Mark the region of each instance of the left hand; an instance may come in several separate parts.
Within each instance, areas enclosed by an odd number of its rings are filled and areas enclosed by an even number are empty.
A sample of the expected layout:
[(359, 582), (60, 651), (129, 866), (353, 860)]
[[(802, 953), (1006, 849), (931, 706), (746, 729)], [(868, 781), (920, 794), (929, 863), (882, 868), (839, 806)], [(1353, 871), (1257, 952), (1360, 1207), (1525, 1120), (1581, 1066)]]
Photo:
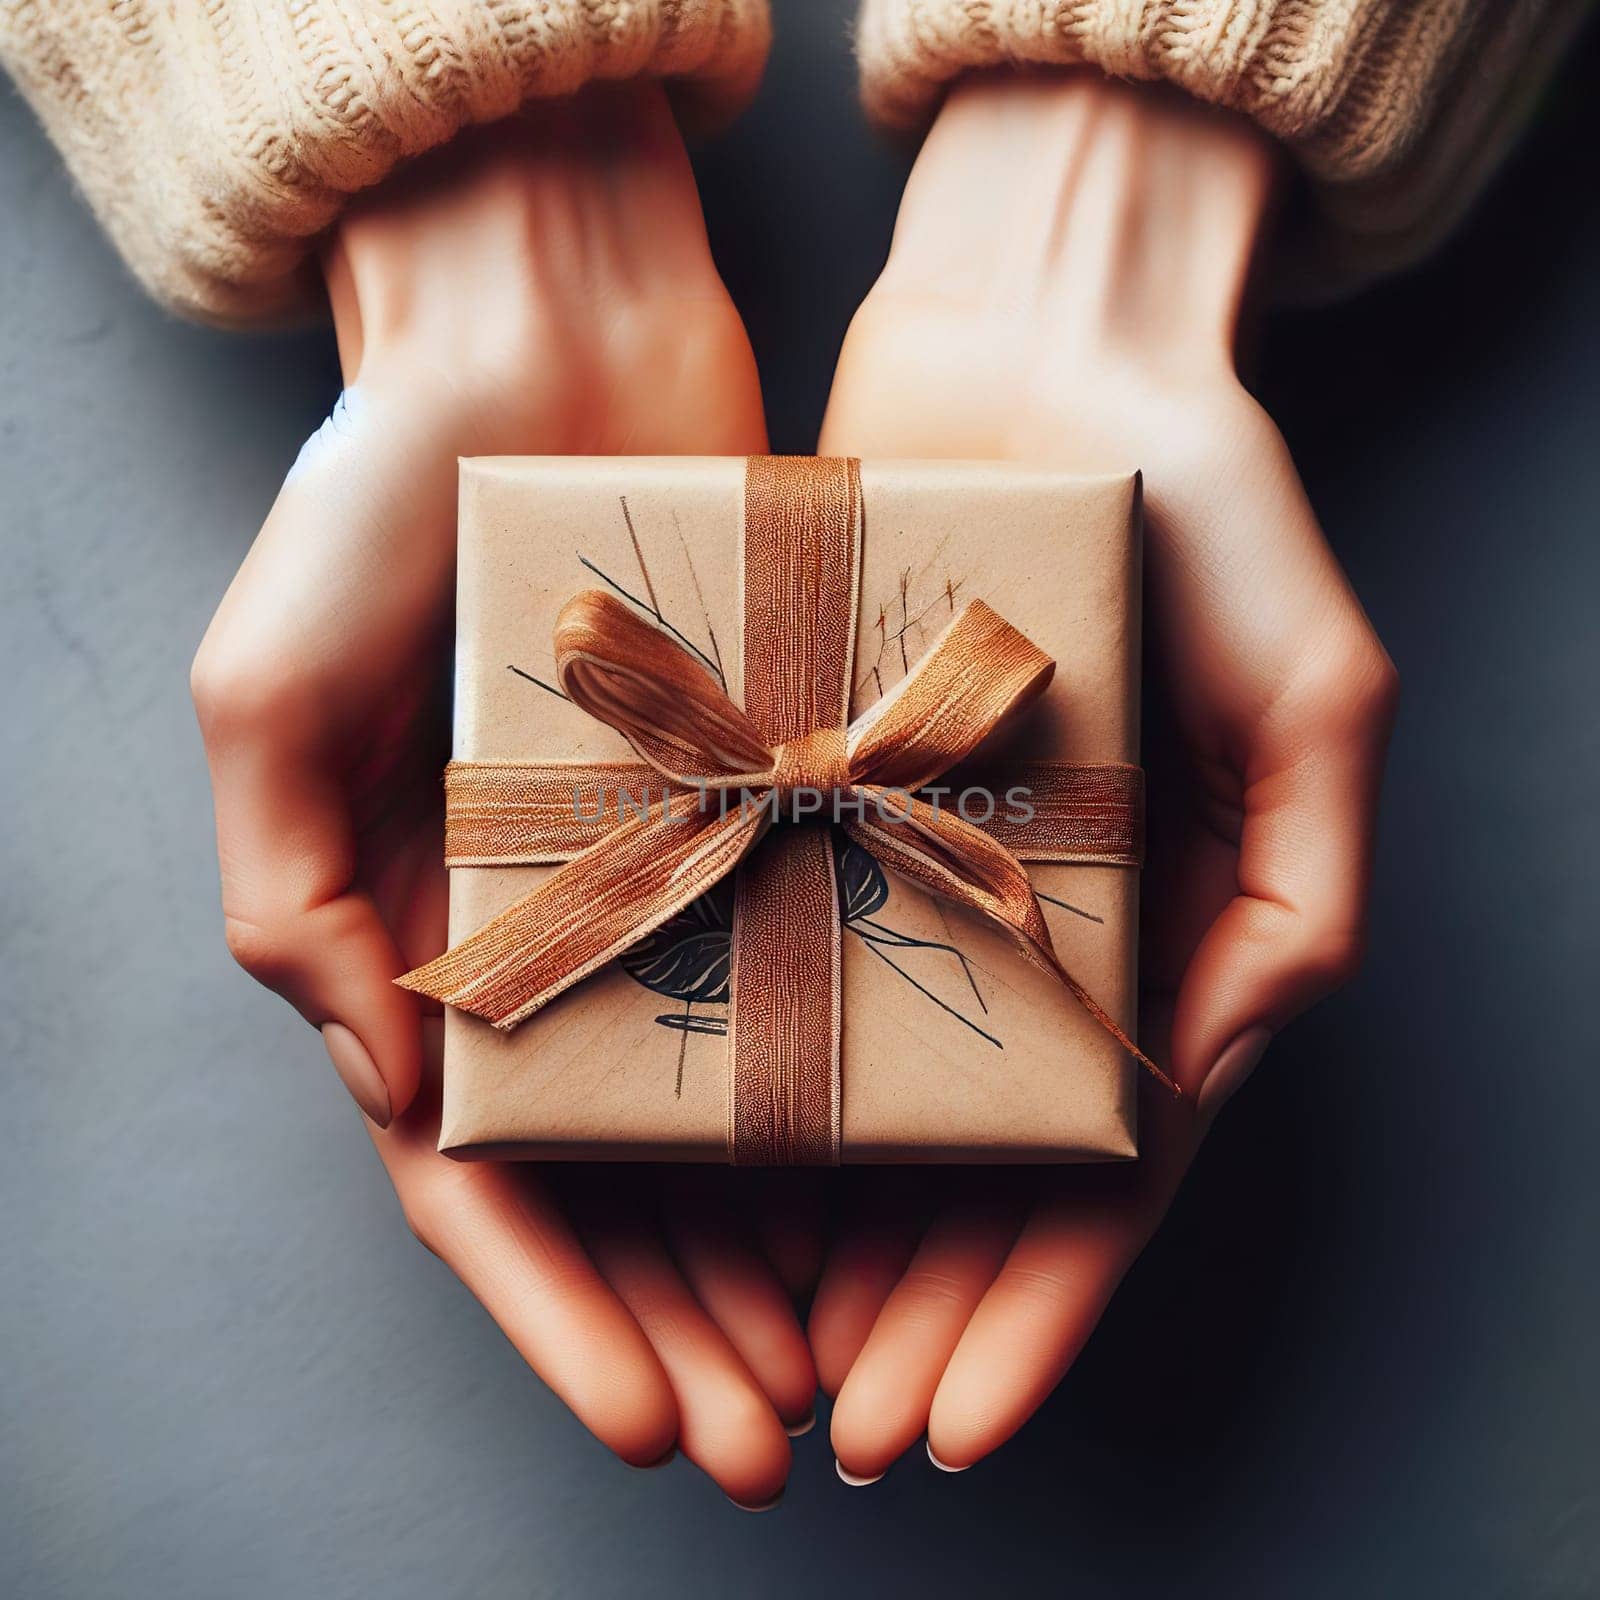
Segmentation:
[(788, 1188), (736, 1173), (709, 1196), (677, 1174), (454, 1161), (439, 1153), (440, 1025), (391, 980), (443, 948), (447, 922), (439, 772), (446, 755), (458, 455), (748, 453), (766, 448), (759, 382), (745, 331), (712, 262), (692, 173), (662, 88), (646, 84), (599, 87), (462, 136), (351, 205), (327, 243), (325, 268), (347, 395), (292, 471), (197, 655), (192, 682), (214, 782), (226, 933), (240, 964), (300, 1008), (360, 1105), (411, 1229), (472, 1291), (525, 1359), (605, 1445), (636, 1466), (680, 1449), (741, 1506), (773, 1504), (790, 1470), (788, 1429), (804, 1425), (816, 1389), (809, 1353), (786, 1291), (807, 1278), (809, 1229)]
[(1273, 185), (1274, 154), (1250, 126), (1155, 90), (1084, 74), (968, 80), (951, 93), (909, 179), (887, 268), (855, 319), (840, 357), (820, 448), (833, 455), (1036, 459), (1091, 471), (1144, 469), (1153, 648), (1166, 670), (1190, 775), (1176, 811), (1153, 794), (1142, 990), (1146, 1044), (1183, 1086), (1184, 1099), (1144, 1095), (1138, 1163), (957, 1177), (930, 1219), (908, 1200), (900, 1174), (862, 1174), (865, 1205), (845, 1220), (818, 1289), (809, 1330), (822, 1387), (838, 1395), (831, 1431), (842, 1473), (870, 1481), (926, 1432), (930, 1454), (947, 1469), (966, 1468), (1009, 1438), (1060, 1381), (1167, 1207), (1213, 1116), (1289, 1019), (1355, 972), (1361, 952), (1380, 772), (1397, 693), (1394, 671), (1322, 535), (1281, 437), (1232, 367), (1237, 317)]

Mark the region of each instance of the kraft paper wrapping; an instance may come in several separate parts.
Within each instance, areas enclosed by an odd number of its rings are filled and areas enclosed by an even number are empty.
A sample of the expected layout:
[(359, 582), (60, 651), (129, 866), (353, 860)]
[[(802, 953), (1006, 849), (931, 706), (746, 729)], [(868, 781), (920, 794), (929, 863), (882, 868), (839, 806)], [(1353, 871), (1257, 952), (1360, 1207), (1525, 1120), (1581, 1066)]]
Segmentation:
[[(1000, 931), (890, 875), (868, 887), (869, 912), (843, 923), (842, 1159), (847, 1162), (1013, 1162), (1121, 1160), (1136, 1155), (1134, 1065), (1058, 983), (1025, 963)], [(554, 682), (551, 637), (558, 611), (575, 592), (610, 581), (645, 601), (724, 670), (733, 696), (740, 697), (740, 539), (743, 458), (481, 458), (461, 462), (455, 757), (460, 760), (637, 760), (621, 736), (533, 681)], [(895, 683), (962, 602), (980, 597), (1057, 661), (1046, 695), (983, 749), (984, 766), (1027, 757), (1083, 762), (1138, 761), (1139, 482), (1135, 476), (1087, 477), (998, 463), (864, 462), (864, 527), (852, 718)], [(729, 1102), (726, 1005), (683, 995), (713, 990), (720, 910), (711, 907), (690, 960), (629, 973), (626, 961), (604, 969), (508, 1034), (452, 1009), (446, 1016), (441, 1149), (460, 1158), (726, 1161)], [(1029, 864), (1062, 961), (1130, 1033), (1135, 1025), (1138, 873), (1126, 868)], [(529, 891), (552, 867), (457, 868), (450, 876), (450, 940), (455, 943)]]

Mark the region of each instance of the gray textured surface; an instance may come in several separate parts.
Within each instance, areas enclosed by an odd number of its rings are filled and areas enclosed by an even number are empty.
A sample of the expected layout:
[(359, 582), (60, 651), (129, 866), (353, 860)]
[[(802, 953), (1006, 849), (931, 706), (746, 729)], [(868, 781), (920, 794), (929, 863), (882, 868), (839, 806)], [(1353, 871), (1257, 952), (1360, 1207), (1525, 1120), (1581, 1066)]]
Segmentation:
[[(1264, 388), (1408, 686), (1389, 799), (1371, 965), (1361, 984), (1293, 1033), (1215, 1140), (1174, 1218), (1068, 1385), (1010, 1450), (960, 1479), (910, 1459), (864, 1493), (834, 1480), (823, 1427), (802, 1442), (786, 1508), (763, 1519), (740, 1515), (686, 1467), (634, 1476), (594, 1447), (405, 1229), (352, 1111), (304, 1025), (232, 969), (219, 944), (208, 797), (184, 682), (192, 649), (282, 472), (335, 389), (323, 339), (238, 340), (169, 324), (124, 281), (19, 104), (0, 96), (0, 701), (4, 706), (0, 1023), (6, 1132), (0, 1198), (0, 1594), (74, 1597), (967, 1593), (988, 1577), (1068, 1593), (1592, 1595), (1600, 1585), (1595, 1147), (1600, 1111), (1596, 1009), (1597, 579), (1600, 226), (1577, 210), (1556, 158), (1597, 128), (1569, 72), (1536, 139), (1465, 237), (1422, 275), (1339, 310), (1270, 327)], [(839, 333), (886, 242), (898, 172), (854, 117), (838, 6), (785, 9), (785, 52), (745, 136), (702, 164), (720, 250), (766, 361), (778, 445), (808, 445)], [(826, 214), (849, 242), (825, 256), (815, 223)]]

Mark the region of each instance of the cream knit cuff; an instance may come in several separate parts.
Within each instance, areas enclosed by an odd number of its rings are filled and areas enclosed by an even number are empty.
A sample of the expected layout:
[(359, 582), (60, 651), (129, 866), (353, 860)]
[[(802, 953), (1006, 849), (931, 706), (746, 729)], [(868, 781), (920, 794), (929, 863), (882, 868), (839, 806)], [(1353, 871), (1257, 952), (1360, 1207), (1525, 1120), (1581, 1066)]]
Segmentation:
[(65, 157), (68, 167), (127, 262), (153, 293), (180, 312), (218, 323), (260, 322), (291, 316), (320, 297), (309, 253), (352, 194), (381, 180), (398, 162), (444, 142), (463, 127), (507, 117), (529, 98), (569, 94), (588, 81), (647, 75), (695, 80), (697, 97), (732, 109), (755, 89), (770, 39), (766, 0), (94, 0), (0, 0), (0, 57)]
[(1247, 115), (1290, 149), (1308, 180), (1314, 203), (1282, 266), (1296, 287), (1316, 292), (1340, 288), (1418, 257), (1461, 215), (1511, 140), (1586, 6), (1585, 0), (863, 0), (858, 36), (863, 95), (869, 113), (884, 126), (915, 129), (929, 120), (947, 83), (966, 70), (989, 67), (1088, 64), (1120, 77), (1167, 81), (1202, 100)]

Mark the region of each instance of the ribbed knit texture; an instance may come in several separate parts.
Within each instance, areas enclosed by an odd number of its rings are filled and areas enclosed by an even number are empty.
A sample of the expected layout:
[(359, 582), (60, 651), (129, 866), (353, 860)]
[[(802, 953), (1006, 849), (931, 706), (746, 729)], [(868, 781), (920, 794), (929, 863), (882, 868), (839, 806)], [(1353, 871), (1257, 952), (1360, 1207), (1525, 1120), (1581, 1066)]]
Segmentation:
[[(244, 322), (283, 316), (316, 300), (308, 254), (351, 195), (467, 125), (505, 117), (530, 97), (568, 94), (590, 79), (653, 75), (696, 79), (705, 98), (732, 109), (755, 87), (768, 44), (767, 0), (0, 0), (0, 56), (62, 150), (73, 174), (135, 273), (170, 306), (211, 321)], [(930, 117), (946, 84), (966, 69), (1007, 64), (1091, 64), (1123, 77), (1168, 81), (1201, 99), (1251, 116), (1294, 152), (1316, 202), (1287, 270), (1315, 285), (1345, 284), (1418, 256), (1464, 209), (1516, 129), (1585, 5), (1585, 0), (863, 0), (857, 37), (865, 102), (880, 123), (914, 129)]]
[(1347, 285), (1418, 257), (1460, 216), (1513, 136), (1586, 6), (1586, 0), (863, 0), (857, 37), (864, 101), (883, 126), (917, 129), (932, 115), (945, 85), (965, 70), (993, 66), (1091, 64), (1120, 77), (1171, 82), (1198, 99), (1248, 115), (1288, 146), (1311, 181), (1314, 209), (1294, 241), (1285, 270), (1311, 290)]
[(307, 256), (352, 194), (381, 180), (398, 161), (439, 145), (465, 126), (507, 117), (529, 98), (568, 94), (590, 80), (650, 76), (695, 79), (697, 96), (732, 109), (755, 89), (770, 38), (766, 0), (0, 0), (0, 57), (58, 145), (74, 177), (132, 269), (155, 294), (179, 311), (224, 324), (281, 318), (314, 303), (319, 292)]

